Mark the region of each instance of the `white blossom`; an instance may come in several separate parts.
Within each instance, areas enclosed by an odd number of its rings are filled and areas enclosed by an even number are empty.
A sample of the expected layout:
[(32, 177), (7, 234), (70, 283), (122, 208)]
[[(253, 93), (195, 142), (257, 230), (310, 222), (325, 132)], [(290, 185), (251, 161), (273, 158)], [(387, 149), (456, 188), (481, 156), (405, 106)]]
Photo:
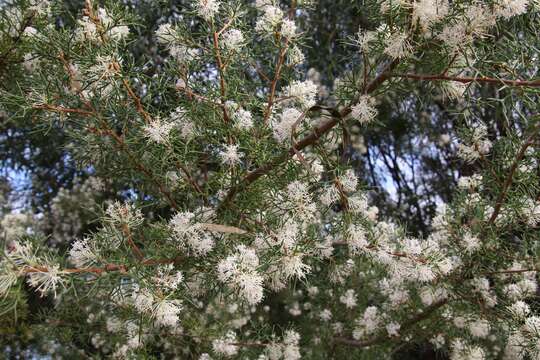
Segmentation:
[(253, 126), (253, 118), (251, 112), (248, 111), (244, 109), (241, 108), (236, 111), (235, 111), (233, 115), (233, 119), (235, 120), (235, 124), (239, 129), (248, 130), (252, 128)]
[(161, 24), (155, 32), (157, 40), (160, 44), (166, 45), (170, 45), (176, 41), (176, 30), (174, 26), (168, 23), (164, 23), (166, 24)]
[(280, 8), (270, 5), (266, 5), (263, 9), (264, 13), (265, 14), (261, 15), (257, 21), (255, 28), (256, 31), (265, 34), (271, 34), (275, 29), (281, 22), (283, 17), (283, 12)]
[(85, 267), (92, 263), (97, 259), (97, 255), (92, 248), (90, 244), (90, 238), (86, 238), (81, 240), (76, 240), (72, 245), (70, 252), (70, 256), (71, 260), (75, 265), (75, 266), (80, 268)]
[(60, 269), (59, 265), (51, 265), (42, 270), (43, 269), (36, 269), (36, 271), (28, 274), (28, 284), (34, 288), (41, 293), (41, 297), (51, 292), (56, 298), (57, 292), (57, 288), (64, 285), (65, 280), (62, 276), (64, 273)]
[(293, 108), (288, 108), (282, 111), (279, 121), (273, 121), (272, 125), (274, 137), (278, 142), (283, 143), (290, 140), (292, 132), (293, 127), (303, 114), (301, 112)]
[(148, 139), (159, 144), (168, 143), (170, 140), (170, 133), (176, 124), (168, 122), (164, 122), (158, 117), (150, 120), (150, 122), (142, 128), (145, 134)]
[(397, 59), (409, 56), (412, 51), (412, 47), (406, 33), (393, 33), (386, 39), (384, 53), (395, 59)]
[(219, 355), (222, 355), (226, 357), (231, 357), (237, 354), (239, 349), (237, 345), (234, 345), (238, 342), (236, 336), (236, 335), (233, 331), (229, 331), (224, 337), (217, 339), (212, 342), (212, 348), (215, 353)]
[(316, 104), (316, 100), (318, 89), (317, 85), (311, 80), (307, 80), (305, 81), (295, 81), (288, 85), (284, 91), (283, 97), (289, 97), (296, 101), (302, 108), (306, 109), (311, 107)]
[(340, 298), (340, 302), (344, 304), (347, 308), (354, 308), (357, 304), (357, 299), (355, 291), (352, 289), (348, 289)]
[(224, 46), (229, 50), (234, 51), (239, 51), (244, 45), (244, 41), (245, 43), (244, 37), (241, 31), (237, 29), (230, 29), (223, 33), (222, 37), (223, 39), (222, 41)]
[(196, 9), (199, 15), (200, 16), (204, 19), (208, 21), (210, 21), (215, 16), (219, 9), (221, 2), (218, 0), (197, 0), (196, 3)]
[(223, 164), (227, 165), (232, 166), (239, 164), (243, 155), (242, 153), (238, 151), (238, 147), (240, 147), (236, 144), (228, 144), (230, 145), (225, 145), (221, 151), (220, 150), (219, 155)]
[(259, 264), (259, 260), (254, 250), (242, 245), (238, 245), (235, 253), (220, 261), (217, 266), (218, 279), (222, 282), (237, 290), (250, 305), (255, 305), (261, 302), (263, 297), (263, 277), (256, 271)]
[(374, 99), (368, 95), (361, 95), (357, 103), (351, 107), (351, 117), (356, 120), (358, 120), (361, 124), (365, 124), (370, 122), (376, 117), (378, 113), (377, 109), (373, 106), (374, 104)]

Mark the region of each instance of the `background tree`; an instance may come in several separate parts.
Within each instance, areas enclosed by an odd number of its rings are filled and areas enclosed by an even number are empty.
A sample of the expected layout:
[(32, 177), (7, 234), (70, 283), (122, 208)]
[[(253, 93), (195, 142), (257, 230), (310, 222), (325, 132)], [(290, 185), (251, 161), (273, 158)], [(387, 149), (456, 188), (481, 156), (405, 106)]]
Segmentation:
[[(507, 356), (536, 355), (536, 226), (538, 222), (537, 115), (537, 8), (525, 1), (479, 2), (332, 2), (201, 2), (11, 2), (2, 6), (0, 72), (3, 96), (2, 135), (3, 192), (7, 203), (2, 212), (4, 253), (0, 283), (6, 354), (43, 351), (61, 356), (90, 356), (203, 358), (225, 356), (334, 358), (406, 357), (417, 345), (456, 358), (494, 358), (504, 351)], [(463, 339), (463, 327), (472, 337)]]

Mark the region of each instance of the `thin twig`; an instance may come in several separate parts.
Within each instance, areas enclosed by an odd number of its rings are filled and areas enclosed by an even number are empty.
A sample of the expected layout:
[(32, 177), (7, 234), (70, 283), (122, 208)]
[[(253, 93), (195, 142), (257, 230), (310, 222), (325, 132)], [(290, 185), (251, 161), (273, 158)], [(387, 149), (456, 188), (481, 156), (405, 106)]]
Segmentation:
[(508, 190), (512, 183), (514, 175), (518, 167), (520, 162), (525, 155), (527, 149), (533, 144), (536, 137), (540, 128), (540, 120), (535, 126), (532, 133), (521, 147), (510, 169), (508, 176), (507, 176), (502, 189), (497, 199), (495, 204), (493, 213), (488, 221), (488, 224), (493, 224), (499, 214)]
[(411, 74), (393, 74), (390, 76), (395, 77), (405, 78), (409, 79), (423, 81), (453, 81), (463, 83), (469, 83), (473, 82), (484, 83), (489, 83), (500, 84), (509, 86), (522, 87), (540, 87), (540, 80), (522, 80), (502, 79), (487, 77), (458, 77), (443, 75), (433, 75)]

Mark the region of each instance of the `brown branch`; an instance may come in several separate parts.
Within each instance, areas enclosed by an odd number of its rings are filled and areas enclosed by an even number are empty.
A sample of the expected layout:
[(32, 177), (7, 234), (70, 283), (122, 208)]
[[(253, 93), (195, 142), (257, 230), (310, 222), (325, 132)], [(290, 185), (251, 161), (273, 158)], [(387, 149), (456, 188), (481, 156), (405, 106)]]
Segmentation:
[(506, 274), (518, 274), (528, 272), (536, 272), (540, 271), (539, 269), (535, 268), (530, 268), (526, 269), (518, 269), (508, 270), (494, 271), (485, 273), (485, 275), (489, 275)]
[(177, 87), (176, 89), (179, 91), (183, 91), (186, 95), (186, 97), (190, 100), (194, 99), (201, 102), (205, 102), (218, 107), (225, 108), (225, 105), (217, 102), (209, 98), (194, 92), (189, 88), (187, 83), (185, 87)]
[(36, 109), (46, 110), (48, 111), (60, 113), (75, 113), (80, 115), (89, 116), (95, 115), (96, 114), (92, 111), (85, 110), (76, 108), (69, 108), (47, 104), (36, 104), (38, 105), (33, 105), (33, 108)]
[[(107, 264), (106, 266), (100, 267), (73, 268), (62, 269), (61, 272), (74, 274), (81, 273), (93, 273), (99, 275), (103, 273), (110, 272), (114, 272), (118, 271), (123, 273), (127, 272), (127, 266), (125, 265)], [(49, 269), (45, 266), (26, 266), (21, 269), (21, 273), (26, 274), (30, 273), (45, 272), (49, 272)]]
[(493, 213), (488, 221), (488, 224), (493, 224), (499, 214), (509, 188), (512, 185), (513, 177), (519, 165), (519, 163), (525, 155), (527, 149), (533, 144), (536, 137), (540, 128), (540, 121), (535, 126), (532, 133), (521, 147), (514, 161), (511, 166), (509, 173), (503, 185), (502, 191), (497, 198)]
[(124, 235), (127, 239), (127, 241), (133, 253), (138, 260), (141, 261), (144, 259), (144, 255), (140, 249), (135, 243), (128, 225), (126, 224), (122, 224), (122, 231)]
[[(96, 267), (74, 268), (69, 268), (61, 269), (60, 272), (65, 273), (75, 274), (92, 273), (98, 275), (109, 272), (118, 272), (125, 273), (129, 270), (129, 266), (124, 264), (114, 264), (110, 263), (112, 264), (107, 264), (101, 267), (95, 266)], [(139, 263), (145, 266), (151, 266), (167, 264), (172, 264), (177, 263), (181, 260), (180, 256), (175, 258), (147, 259)], [(24, 274), (42, 272), (49, 272), (49, 268), (46, 266), (30, 266), (26, 265), (20, 269), (20, 273)]]
[[(98, 129), (93, 127), (88, 127), (88, 130), (96, 134), (110, 136), (116, 143), (118, 148), (126, 154), (133, 165), (153, 182), (158, 189), (167, 199), (170, 205), (176, 210), (178, 210), (178, 206), (172, 195), (159, 180), (154, 177), (151, 171), (138, 161), (137, 157), (130, 152), (123, 138), (110, 128), (107, 122), (101, 118), (99, 113), (91, 103), (85, 100), (81, 93), (79, 93), (80, 98), (90, 110), (76, 109), (62, 107), (46, 104), (34, 105), (33, 108), (63, 113), (75, 113), (86, 116), (95, 116), (101, 123), (102, 128)], [(122, 80), (128, 92), (136, 104), (137, 110), (144, 117), (147, 122), (150, 120), (150, 115), (145, 111), (139, 98), (133, 92), (126, 79)], [(68, 62), (63, 53), (60, 53), (59, 58), (63, 64), (65, 69), (71, 80), (74, 75)], [(86, 6), (91, 6), (90, 0)], [(115, 63), (118, 68), (119, 71), (119, 64)]]
[(134, 92), (131, 87), (129, 83), (126, 79), (122, 79), (122, 81), (130, 98), (134, 101), (136, 108), (137, 112), (141, 115), (147, 124), (151, 122), (151, 116), (146, 111), (143, 106), (141, 100)]
[(219, 33), (214, 31), (213, 36), (213, 43), (215, 54), (218, 70), (220, 85), (221, 103), (225, 122), (229, 122), (229, 117), (227, 113), (226, 107), (224, 106), (226, 99), (226, 86), (224, 76), (224, 68), (219, 47)]
[(269, 119), (274, 102), (275, 93), (278, 81), (280, 77), (281, 71), (285, 58), (286, 52), (288, 48), (288, 40), (286, 40), (283, 46), (280, 51), (278, 59), (275, 70), (274, 78), (270, 86), (270, 92), (268, 97), (268, 101), (267, 107), (265, 111), (264, 118), (264, 123), (267, 124)]
[(423, 81), (453, 81), (463, 83), (469, 83), (473, 82), (484, 83), (488, 83), (501, 84), (509, 86), (522, 87), (540, 87), (540, 80), (531, 80), (533, 81), (523, 80), (502, 79), (487, 77), (458, 77), (443, 75), (433, 75), (411, 74), (393, 74), (390, 76), (395, 77), (405, 78), (409, 79)]
[(189, 184), (193, 187), (195, 191), (202, 195), (206, 195), (202, 189), (196, 181), (191, 175), (186, 166), (185, 166), (181, 163), (178, 161), (176, 161), (176, 165), (178, 169), (179, 169), (183, 172), (185, 177)]

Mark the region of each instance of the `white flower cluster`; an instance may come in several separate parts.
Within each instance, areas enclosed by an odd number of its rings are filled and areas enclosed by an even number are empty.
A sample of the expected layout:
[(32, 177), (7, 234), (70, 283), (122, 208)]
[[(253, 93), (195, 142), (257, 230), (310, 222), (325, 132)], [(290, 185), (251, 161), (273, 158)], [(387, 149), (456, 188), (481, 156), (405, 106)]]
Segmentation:
[(187, 248), (192, 251), (195, 256), (204, 256), (214, 248), (214, 240), (209, 232), (205, 230), (203, 225), (195, 220), (195, 214), (191, 212), (179, 212), (170, 220), (169, 225), (170, 228), (173, 232), (175, 241), (179, 243), (181, 247)]
[(302, 114), (301, 112), (294, 108), (285, 108), (279, 117), (279, 120), (275, 120), (272, 122), (272, 126), (274, 137), (278, 142), (283, 143), (290, 141), (293, 129), (294, 126), (301, 120)]
[(235, 144), (229, 144), (224, 146), (222, 150), (219, 153), (219, 155), (223, 164), (229, 166), (234, 166), (240, 163), (243, 156), (243, 153), (238, 151), (238, 149), (239, 145)]
[(95, 249), (92, 248), (93, 242), (89, 239), (86, 238), (81, 240), (77, 240), (73, 243), (69, 253), (70, 253), (70, 258), (74, 265), (80, 268), (88, 266), (95, 262), (97, 259), (97, 255)]
[(259, 18), (254, 29), (258, 32), (265, 34), (269, 34), (273, 33), (281, 22), (283, 18), (283, 11), (279, 8), (272, 5), (265, 5), (262, 9), (264, 13)]
[(287, 99), (284, 104), (296, 103), (303, 109), (308, 109), (316, 104), (318, 90), (318, 86), (311, 80), (302, 81), (296, 80), (287, 86), (283, 92), (283, 98)]
[(170, 122), (174, 124), (174, 127), (178, 129), (181, 137), (186, 140), (191, 139), (195, 134), (195, 125), (188, 115), (188, 111), (183, 107), (179, 106), (169, 115)]
[(261, 302), (263, 298), (263, 277), (258, 273), (257, 268), (259, 265), (259, 259), (254, 250), (242, 245), (237, 245), (235, 254), (229, 256), (219, 262), (217, 267), (218, 279), (232, 288), (240, 292), (241, 296), (251, 305), (255, 305)]
[(299, 348), (300, 334), (293, 330), (287, 330), (284, 334), (282, 343), (274, 342), (270, 343), (266, 348), (265, 352), (268, 359), (271, 360), (275, 359), (294, 360), (299, 360), (301, 357), (300, 349)]
[(212, 20), (218, 11), (221, 4), (222, 3), (218, 0), (197, 0), (196, 3), (196, 9), (199, 15), (200, 16), (204, 19), (208, 21)]
[(88, 16), (84, 16), (82, 19), (78, 20), (78, 26), (75, 33), (75, 38), (80, 42), (89, 41), (98, 43), (102, 42), (105, 38), (109, 38), (115, 41), (119, 41), (129, 36), (130, 29), (127, 25), (117, 25), (105, 8), (98, 8), (97, 15), (94, 19)]
[(169, 143), (170, 139), (170, 134), (171, 130), (175, 127), (175, 124), (171, 122), (166, 122), (162, 121), (159, 117), (154, 117), (156, 118), (151, 119), (149, 123), (142, 128), (144, 132), (146, 137), (150, 140), (159, 144)]
[(199, 49), (194, 48), (190, 47), (185, 44), (181, 43), (177, 31), (176, 26), (169, 23), (164, 23), (159, 26), (155, 33), (156, 38), (158, 43), (162, 45), (168, 49), (171, 56), (177, 61), (182, 64), (190, 62), (197, 59), (200, 54)]
[(465, 161), (471, 163), (479, 159), (490, 152), (492, 145), (491, 141), (487, 137), (487, 127), (483, 124), (478, 124), (473, 130), (471, 136), (471, 144), (467, 145), (461, 142), (458, 147), (458, 155)]
[(161, 299), (157, 298), (146, 289), (142, 289), (137, 289), (134, 291), (132, 296), (133, 300), (133, 304), (140, 313), (151, 315), (154, 320), (160, 325), (174, 328), (179, 326), (179, 313), (183, 308), (181, 300), (175, 300)]
[(359, 99), (357, 103), (351, 107), (351, 117), (356, 120), (358, 120), (361, 124), (365, 124), (369, 123), (376, 117), (378, 113), (377, 109), (373, 106), (375, 101), (373, 98), (368, 95), (362, 95)]
[(356, 320), (356, 325), (354, 329), (352, 334), (354, 339), (359, 340), (365, 338), (365, 337), (374, 333), (381, 327), (382, 320), (380, 316), (378, 308), (374, 306), (370, 306), (366, 308), (362, 317)]
[(231, 51), (239, 51), (245, 44), (245, 40), (243, 35), (241, 31), (237, 29), (230, 29), (223, 33), (222, 37), (222, 41), (225, 48)]
[(116, 201), (107, 207), (106, 214), (107, 216), (105, 220), (108, 222), (118, 225), (127, 225), (130, 227), (134, 227), (138, 226), (142, 224), (144, 220), (141, 210), (134, 205), (130, 203), (121, 203), (118, 201)]
[(238, 341), (236, 335), (233, 331), (229, 331), (224, 337), (217, 339), (212, 342), (212, 348), (214, 352), (220, 355), (227, 357), (231, 357), (237, 354), (240, 348), (236, 345)]

